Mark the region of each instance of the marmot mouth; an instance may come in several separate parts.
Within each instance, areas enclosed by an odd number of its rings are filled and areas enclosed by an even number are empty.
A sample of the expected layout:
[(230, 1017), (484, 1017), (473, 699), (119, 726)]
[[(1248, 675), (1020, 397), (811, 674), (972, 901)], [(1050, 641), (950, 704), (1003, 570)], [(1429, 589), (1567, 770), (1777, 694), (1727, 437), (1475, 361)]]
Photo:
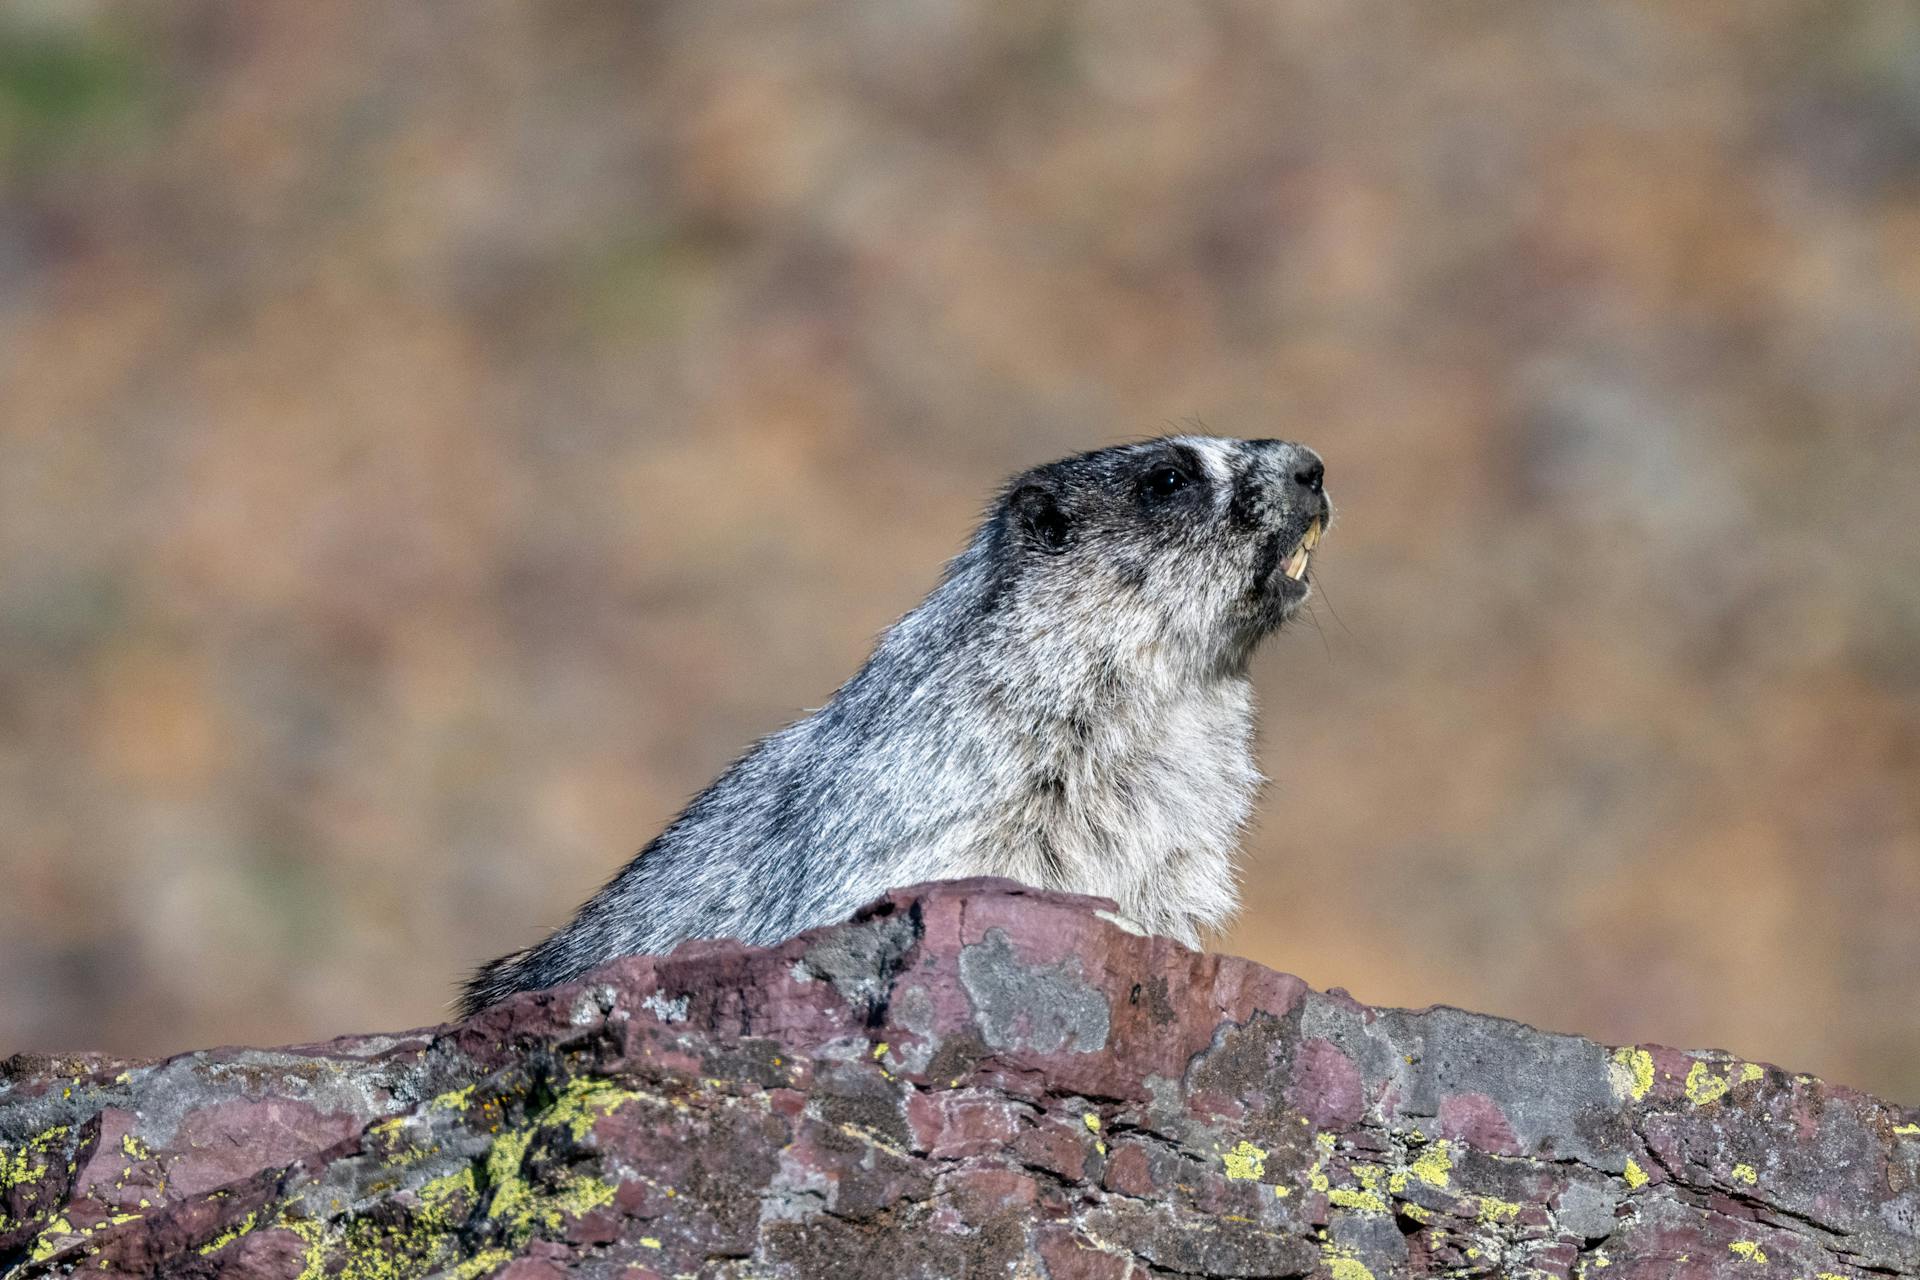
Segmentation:
[(1316, 517), (1310, 523), (1283, 566), (1282, 571), (1286, 577), (1297, 582), (1304, 580), (1312, 552), (1320, 539), (1324, 523), (1320, 517)]

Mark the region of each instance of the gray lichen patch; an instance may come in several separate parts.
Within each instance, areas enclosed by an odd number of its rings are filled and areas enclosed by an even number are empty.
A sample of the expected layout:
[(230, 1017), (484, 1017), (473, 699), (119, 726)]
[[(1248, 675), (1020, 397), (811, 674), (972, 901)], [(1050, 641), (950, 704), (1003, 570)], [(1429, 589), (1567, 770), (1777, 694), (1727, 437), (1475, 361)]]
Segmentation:
[(828, 933), (805, 950), (794, 970), (794, 976), (828, 980), (841, 997), (851, 1005), (873, 1007), (884, 1003), (901, 962), (919, 938), (913, 921), (906, 914), (893, 914), (864, 920)]
[(1062, 965), (1033, 965), (1020, 960), (1004, 930), (990, 929), (982, 942), (961, 949), (959, 960), (960, 978), (973, 1007), (975, 1023), (987, 1044), (997, 1049), (1055, 1053), (1070, 1047), (1078, 1053), (1095, 1053), (1106, 1049), (1112, 1014), (1105, 995), (1086, 981), (1075, 958)]

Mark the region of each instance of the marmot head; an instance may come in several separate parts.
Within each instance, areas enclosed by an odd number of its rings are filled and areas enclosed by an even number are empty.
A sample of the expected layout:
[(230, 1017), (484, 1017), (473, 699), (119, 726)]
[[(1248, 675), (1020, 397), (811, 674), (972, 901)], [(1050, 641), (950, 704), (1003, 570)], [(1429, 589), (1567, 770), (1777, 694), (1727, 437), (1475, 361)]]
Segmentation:
[(1297, 611), (1310, 592), (1308, 571), (1312, 551), (1331, 517), (1321, 458), (1302, 444), (1182, 435), (1113, 447), (1039, 466), (1012, 480), (989, 517), (1007, 590), (1019, 605), (1008, 615), (1033, 643), (1075, 666), (1065, 649), (1104, 663), (1145, 661), (1175, 674), (1239, 671), (1257, 642)]

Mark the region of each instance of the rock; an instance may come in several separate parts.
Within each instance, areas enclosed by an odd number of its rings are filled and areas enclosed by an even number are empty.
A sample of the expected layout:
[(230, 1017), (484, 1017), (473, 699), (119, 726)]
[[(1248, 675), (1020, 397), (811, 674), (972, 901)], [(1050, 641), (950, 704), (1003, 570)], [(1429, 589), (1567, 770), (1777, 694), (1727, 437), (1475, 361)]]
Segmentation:
[(1112, 926), (1094, 901), (978, 880), (898, 890), (851, 921), (766, 950), (712, 942), (613, 963), (580, 983), (514, 998), (458, 1025), (311, 1046), (207, 1051), (147, 1064), (90, 1056), (13, 1058), (0, 1068), (0, 1274), (251, 1278), (554, 1277), (1047, 1277), (1053, 1280), (1135, 1280), (1171, 1276), (1366, 1276), (1849, 1277), (1920, 1276), (1920, 1118), (1860, 1094), (1719, 1053), (1617, 1048), (1452, 1009), (1378, 1010), (1236, 958), (1203, 954)]

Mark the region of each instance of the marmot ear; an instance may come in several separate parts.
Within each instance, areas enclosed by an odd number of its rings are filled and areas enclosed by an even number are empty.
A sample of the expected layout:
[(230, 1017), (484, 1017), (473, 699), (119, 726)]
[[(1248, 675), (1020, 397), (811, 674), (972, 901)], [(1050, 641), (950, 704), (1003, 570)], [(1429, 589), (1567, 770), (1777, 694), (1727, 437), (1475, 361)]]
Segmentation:
[(1049, 555), (1064, 553), (1072, 543), (1072, 531), (1070, 518), (1053, 492), (1040, 484), (1026, 484), (1014, 491), (1008, 499), (1008, 508), (1015, 525), (1036, 548)]

